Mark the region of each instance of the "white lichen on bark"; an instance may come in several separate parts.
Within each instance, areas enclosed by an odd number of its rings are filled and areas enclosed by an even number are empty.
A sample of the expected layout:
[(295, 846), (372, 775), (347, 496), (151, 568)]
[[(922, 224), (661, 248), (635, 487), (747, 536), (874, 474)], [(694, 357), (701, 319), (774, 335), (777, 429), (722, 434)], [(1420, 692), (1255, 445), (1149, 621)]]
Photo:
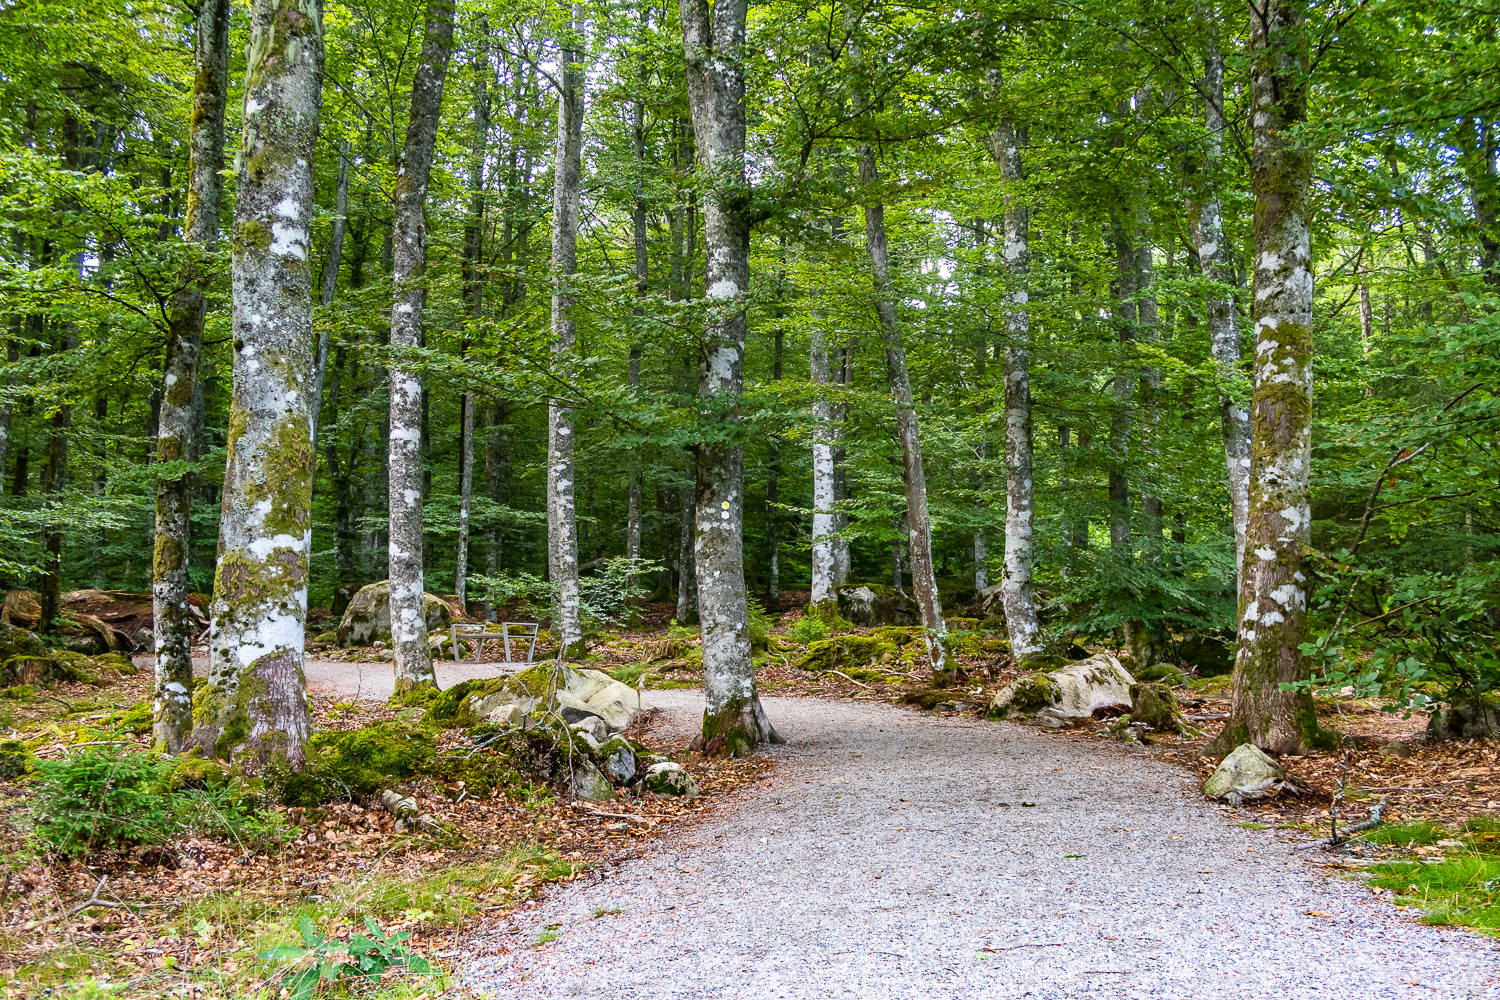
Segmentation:
[[(572, 285), (577, 266), (577, 244), (581, 191), (581, 143), (584, 108), (582, 53), (571, 40), (581, 18), (581, 7), (574, 3), (566, 39), (559, 54), (562, 63), (554, 162), (551, 311), (553, 368), (556, 378), (566, 382), (576, 344), (575, 295)], [(563, 656), (583, 654), (577, 543), (573, 408), (567, 400), (554, 397), (549, 403), (548, 465), (547, 470), (550, 575), (555, 591), (555, 626)]]
[(242, 759), (252, 769), (278, 759), (294, 769), (302, 764), (309, 723), (303, 668), (311, 526), (310, 505), (313, 473), (311, 380), (313, 365), (309, 254), (313, 200), (313, 162), (319, 119), (323, 65), (321, 5), (314, 0), (257, 0), (252, 7), (241, 149), (238, 157), (232, 264), (233, 393), (231, 398), (218, 559), (211, 610), (210, 673), (194, 697), (195, 742), (207, 755)]
[(750, 292), (748, 194), (745, 166), (746, 121), (744, 51), (748, 0), (716, 0), (711, 10), (707, 0), (682, 0), (680, 7), (688, 95), (703, 191), (708, 319), (698, 388), (706, 418), (729, 424), (733, 443), (700, 443), (697, 447), (695, 553), (706, 702), (702, 738), (705, 749), (739, 755), (751, 753), (759, 742), (779, 741), (759, 701), (751, 653), (748, 608), (743, 568), (743, 446), (737, 442), (735, 404), (742, 393), (748, 298)]
[[(153, 630), (156, 655), (152, 703), (154, 744), (170, 754), (180, 751), (192, 727), (192, 677), (191, 642), (198, 625), (189, 609), (190, 481), (186, 468), (169, 466), (193, 458), (198, 416), (199, 367), (212, 273), (207, 261), (195, 260), (187, 267), (171, 308), (158, 423), (157, 459), (160, 472), (157, 484), (153, 580)], [(223, 187), (225, 106), (228, 92), (229, 0), (203, 0), (195, 20), (195, 81), (189, 139), (188, 197), (184, 222), (184, 240), (206, 254), (217, 248)]]
[(429, 0), (425, 15), (422, 47), (413, 81), (410, 116), (398, 167), (394, 195), (392, 292), (390, 345), (397, 360), (390, 370), (390, 415), (388, 479), (388, 569), (395, 689), (398, 695), (417, 687), (436, 685), (424, 614), (422, 476), (423, 384), (399, 355), (422, 345), (422, 321), (425, 298), (426, 238), (425, 207), (445, 80), (452, 47), (454, 0)]

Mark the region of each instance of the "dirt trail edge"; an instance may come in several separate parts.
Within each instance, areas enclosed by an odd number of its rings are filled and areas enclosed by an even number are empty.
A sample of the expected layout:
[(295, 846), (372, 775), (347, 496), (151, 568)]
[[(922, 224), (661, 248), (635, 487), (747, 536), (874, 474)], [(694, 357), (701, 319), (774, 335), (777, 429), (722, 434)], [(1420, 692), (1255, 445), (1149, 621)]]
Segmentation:
[[(468, 988), (493, 996), (650, 998), (1183, 997), (1317, 998), (1500, 997), (1500, 972), (1493, 940), (1421, 925), (1349, 880), (1325, 872), (1271, 834), (1234, 827), (1234, 813), (1201, 802), (1185, 774), (1116, 746), (1086, 744), (981, 720), (928, 718), (887, 706), (770, 697), (766, 710), (791, 744), (770, 751), (783, 761), (779, 773), (676, 837), (662, 839), (592, 883), (559, 888), (513, 915), (488, 938), (470, 942), (471, 953), (504, 952), (472, 961), (462, 974)], [(702, 714), (701, 693), (669, 690), (652, 694), (674, 727), (691, 727)]]

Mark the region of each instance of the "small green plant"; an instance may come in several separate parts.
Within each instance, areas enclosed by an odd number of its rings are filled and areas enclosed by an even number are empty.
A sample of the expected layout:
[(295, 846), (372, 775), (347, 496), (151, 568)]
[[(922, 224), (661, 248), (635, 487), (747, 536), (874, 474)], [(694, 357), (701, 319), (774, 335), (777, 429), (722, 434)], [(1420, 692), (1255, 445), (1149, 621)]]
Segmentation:
[(377, 982), (387, 975), (404, 973), (410, 975), (431, 976), (436, 973), (430, 963), (407, 944), (409, 932), (403, 931), (387, 936), (372, 916), (364, 919), (366, 934), (352, 933), (347, 944), (329, 938), (317, 930), (311, 918), (303, 914), (297, 922), (303, 945), (280, 945), (266, 951), (259, 956), (265, 961), (290, 963), (283, 988), (289, 1000), (311, 1000), (320, 990), (323, 983)]
[(532, 946), (539, 948), (549, 943), (554, 940), (559, 936), (560, 924), (549, 924), (537, 934)]
[(680, 625), (676, 618), (669, 620), (666, 635), (668, 639), (680, 642), (691, 642), (700, 638), (700, 632), (698, 628)]
[(804, 615), (791, 628), (790, 635), (796, 641), (804, 645), (808, 645), (816, 641), (827, 639), (831, 634), (831, 627), (820, 618)]
[(594, 918), (597, 919), (607, 916), (619, 915), (624, 912), (623, 908), (617, 907), (598, 907), (594, 913)]
[(116, 746), (98, 746), (61, 759), (36, 761), (35, 838), (46, 851), (64, 857), (83, 857), (102, 850), (143, 845), (160, 845), (185, 832), (258, 844), (282, 840), (286, 829), (278, 814), (261, 812), (256, 801), (230, 782), (194, 782), (198, 787), (185, 787), (173, 763), (156, 754), (121, 749)]
[(1443, 827), (1439, 824), (1429, 821), (1417, 821), (1411, 823), (1386, 825), (1364, 833), (1361, 838), (1372, 843), (1405, 847), (1417, 845), (1431, 845), (1447, 836)]

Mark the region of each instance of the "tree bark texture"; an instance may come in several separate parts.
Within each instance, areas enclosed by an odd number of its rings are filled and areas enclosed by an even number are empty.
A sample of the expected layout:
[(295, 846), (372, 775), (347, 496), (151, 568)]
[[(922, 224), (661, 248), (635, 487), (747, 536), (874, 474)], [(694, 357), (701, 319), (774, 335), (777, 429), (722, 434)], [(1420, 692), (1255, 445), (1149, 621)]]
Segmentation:
[[(1130, 492), (1128, 474), (1129, 450), (1133, 419), (1132, 407), (1135, 390), (1135, 379), (1128, 360), (1123, 359), (1113, 381), (1114, 408), (1111, 417), (1110, 461), (1108, 475), (1108, 495), (1110, 507), (1109, 527), (1112, 553), (1118, 558), (1127, 558), (1130, 552), (1131, 534)], [(1121, 345), (1134, 341), (1137, 316), (1135, 298), (1136, 290), (1135, 273), (1138, 260), (1132, 240), (1125, 224), (1118, 213), (1112, 224), (1116, 253), (1116, 276), (1114, 316)]]
[[(643, 59), (640, 66), (639, 84), (644, 93), (632, 103), (632, 150), (636, 174), (632, 205), (632, 234), (637, 303), (633, 309), (631, 342), (629, 348), (628, 385), (634, 394), (640, 389), (645, 312), (643, 301), (649, 290), (649, 267), (647, 225), (647, 206), (645, 194), (646, 145), (644, 92), (647, 84), (647, 68)], [(638, 447), (632, 451), (628, 485), (625, 554), (628, 559), (637, 561), (641, 556), (643, 501), (640, 452)], [(639, 10), (639, 38), (644, 41), (649, 31), (650, 4), (643, 4)], [(630, 591), (634, 593), (636, 581), (632, 575)]]
[(251, 771), (274, 761), (301, 768), (310, 722), (303, 671), (308, 578), (312, 531), (310, 506), (314, 466), (310, 388), (313, 365), (310, 252), (314, 186), (313, 168), (321, 99), (324, 47), (321, 5), (315, 0), (254, 0), (252, 10), (241, 149), (238, 156), (232, 255), (233, 386), (227, 439), (219, 547), (211, 611), (210, 670), (206, 685), (194, 694), (194, 743), (212, 757), (242, 760)]
[[(471, 64), (474, 80), (474, 136), (469, 169), (470, 211), (465, 233), (470, 297), (470, 318), (477, 322), (483, 316), (484, 290), (483, 234), (485, 213), (484, 168), (490, 124), (488, 84), (490, 72), (488, 17), (480, 17), (478, 24), (480, 40)], [(460, 477), (460, 506), (455, 571), (455, 592), (462, 610), (467, 606), (466, 590), (470, 543), (474, 448), (474, 409), (476, 401), (473, 392), (465, 392), (461, 401)], [(465, 331), (460, 349), (466, 353), (470, 338)]]
[[(572, 285), (576, 269), (581, 190), (581, 141), (584, 110), (582, 52), (564, 40), (560, 54), (562, 66), (554, 162), (552, 266), (553, 287), (551, 313), (553, 367), (559, 378), (567, 378), (576, 344), (575, 297)], [(574, 420), (572, 407), (565, 399), (553, 398), (549, 404), (548, 487), (549, 569), (556, 596), (555, 629), (563, 656), (578, 656), (584, 653), (580, 609), (574, 451)], [(581, 7), (574, 3), (568, 33), (569, 40), (581, 19)]]
[[(157, 748), (174, 754), (180, 751), (192, 725), (192, 680), (191, 641), (197, 625), (189, 612), (190, 478), (181, 468), (174, 476), (158, 471), (153, 562), (153, 598), (155, 662), (153, 685), (153, 738)], [(230, 0), (202, 0), (195, 24), (195, 80), (189, 136), (188, 196), (184, 221), (184, 239), (205, 254), (214, 250), (218, 240), (223, 187), (225, 108), (228, 90)], [(202, 260), (189, 266), (170, 312), (157, 443), (157, 463), (183, 462), (196, 456), (195, 436), (200, 414), (194, 399), (201, 398), (199, 368), (212, 270)]]
[[(350, 169), (351, 144), (346, 140), (340, 146), (334, 213), (331, 228), (328, 255), (323, 274), (321, 304), (326, 308), (334, 299), (341, 262), (345, 230)], [(312, 397), (315, 402), (313, 428), (314, 452), (317, 446), (324, 384), (331, 341), (326, 323), (319, 336), (315, 356)]]
[(1029, 213), (1018, 189), (1024, 180), (1021, 147), (1025, 137), (1009, 120), (1002, 120), (990, 135), (991, 152), (1000, 167), (1004, 202), (1002, 259), (1010, 302), (1004, 315), (1007, 342), (1004, 355), (1005, 457), (1007, 512), (1001, 596), (1013, 656), (1018, 662), (1041, 651), (1040, 630), (1032, 584), (1034, 507), (1033, 482), (1033, 428), (1029, 385), (1030, 337), (1028, 304), (1029, 244)]
[(699, 395), (708, 419), (731, 425), (697, 446), (695, 554), (706, 695), (702, 742), (707, 751), (746, 755), (764, 741), (780, 742), (758, 698), (750, 646), (746, 585), (743, 570), (743, 445), (738, 442), (736, 405), (742, 392), (749, 288), (749, 250), (748, 185), (745, 174), (746, 115), (744, 53), (748, 0), (700, 0), (683, 0), (680, 5), (689, 105), (693, 123), (699, 173), (703, 176), (706, 263), (705, 292), (709, 305), (704, 361), (699, 371)]
[[(1243, 383), (1241, 347), (1233, 292), (1234, 274), (1223, 226), (1222, 207), (1217, 180), (1226, 124), (1223, 112), (1224, 68), (1215, 23), (1209, 18), (1212, 33), (1205, 51), (1203, 87), (1205, 98), (1204, 120), (1206, 136), (1203, 170), (1206, 191), (1200, 203), (1190, 209), (1201, 273), (1214, 284), (1206, 294), (1205, 309), (1211, 352), (1226, 383)], [(1223, 391), (1219, 394), (1220, 421), (1236, 545), (1236, 567), (1243, 566), (1250, 467), (1250, 417), (1233, 392)]]
[(1251, 9), (1252, 186), (1255, 198), (1254, 363), (1246, 550), (1239, 603), (1239, 639), (1230, 716), (1215, 744), (1221, 752), (1247, 741), (1271, 753), (1295, 753), (1308, 746), (1318, 731), (1310, 693), (1282, 690), (1280, 684), (1306, 679), (1310, 668), (1300, 646), (1309, 637), (1306, 563), (1310, 536), (1310, 481), (1313, 375), (1313, 280), (1310, 245), (1312, 151), (1291, 138), (1307, 112), (1308, 42), (1300, 5), (1289, 0), (1270, 0), (1264, 9)]
[(931, 526), (917, 418), (897, 312), (895, 291), (890, 274), (883, 203), (877, 193), (880, 179), (873, 146), (863, 143), (859, 150), (859, 178), (865, 193), (864, 215), (866, 244), (875, 294), (875, 305), (881, 328), (888, 379), (896, 410), (896, 431), (902, 450), (913, 597), (918, 605), (935, 684), (948, 684), (957, 670), (950, 656), (932, 557)]
[(812, 457), (813, 495), (810, 604), (816, 613), (831, 617), (837, 613), (834, 571), (835, 498), (834, 493), (834, 432), (832, 414), (830, 360), (826, 329), (816, 316), (810, 335), (810, 371), (814, 394), (812, 406), (813, 412)]
[[(390, 417), (388, 479), (388, 575), (396, 694), (436, 684), (424, 616), (423, 445), (424, 392), (420, 378), (396, 360), (390, 371)], [(425, 300), (426, 238), (425, 206), (443, 92), (452, 47), (454, 0), (427, 0), (422, 47), (414, 76), (409, 120), (399, 162), (394, 195), (390, 345), (394, 356), (422, 345), (422, 320)]]

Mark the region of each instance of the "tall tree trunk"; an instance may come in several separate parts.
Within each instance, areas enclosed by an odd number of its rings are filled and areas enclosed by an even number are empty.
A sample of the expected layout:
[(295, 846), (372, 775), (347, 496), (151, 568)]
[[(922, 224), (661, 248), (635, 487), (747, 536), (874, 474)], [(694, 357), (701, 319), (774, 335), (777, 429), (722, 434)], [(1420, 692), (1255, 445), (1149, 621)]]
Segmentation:
[[(1128, 470), (1129, 448), (1133, 419), (1132, 408), (1135, 391), (1135, 379), (1128, 359), (1123, 359), (1113, 382), (1114, 404), (1111, 419), (1110, 462), (1108, 474), (1108, 495), (1110, 507), (1109, 528), (1112, 554), (1118, 559), (1128, 559), (1131, 546), (1131, 518)], [(1112, 225), (1116, 254), (1116, 277), (1114, 301), (1114, 316), (1119, 340), (1123, 346), (1134, 341), (1137, 317), (1135, 275), (1138, 260), (1132, 240), (1120, 213), (1116, 213)]]
[[(43, 571), (39, 596), (40, 613), (37, 631), (53, 634), (54, 623), (61, 615), (63, 537), (66, 526), (49, 514), (44, 523), (43, 541), (44, 545)], [(72, 405), (64, 402), (59, 404), (51, 419), (51, 430), (47, 442), (47, 460), (41, 484), (44, 508), (50, 510), (60, 506), (62, 494), (66, 488), (68, 457), (68, 437), (71, 426)], [(61, 342), (54, 348), (57, 354), (71, 353), (77, 346), (76, 326), (70, 322), (65, 325)], [(81, 250), (75, 257), (80, 280), (84, 271), (84, 258)]]
[[(649, 290), (649, 269), (645, 188), (645, 90), (647, 82), (646, 64), (643, 57), (639, 68), (639, 85), (643, 92), (632, 104), (632, 142), (635, 173), (632, 209), (632, 232), (637, 302), (633, 310), (631, 339), (629, 350), (628, 384), (633, 393), (638, 392), (641, 384), (642, 341), (645, 310), (642, 303)], [(639, 447), (631, 452), (628, 488), (625, 556), (634, 561), (641, 556), (643, 501)], [(644, 44), (649, 28), (650, 4), (643, 4), (639, 10), (639, 39)], [(632, 601), (638, 581), (632, 576), (629, 587)]]
[[(1160, 369), (1148, 364), (1141, 372), (1142, 448), (1144, 460), (1141, 478), (1141, 528), (1144, 539), (1144, 549), (1152, 558), (1159, 557), (1162, 546), (1163, 519), (1160, 492)], [(1140, 233), (1136, 248), (1137, 255), (1136, 270), (1138, 292), (1137, 311), (1137, 338), (1148, 343), (1155, 343), (1159, 337), (1159, 307), (1154, 288), (1154, 268), (1153, 247), (1149, 229), (1149, 216), (1144, 211), (1139, 214)]]
[(321, 9), (310, 0), (255, 0), (252, 6), (242, 148), (238, 158), (232, 268), (233, 378), (218, 560), (211, 611), (210, 668), (206, 689), (194, 696), (194, 742), (210, 757), (242, 759), (252, 771), (274, 761), (299, 770), (310, 721), (303, 671), (308, 578), (312, 532), (310, 507), (313, 476), (311, 376), (313, 364), (311, 273), (309, 267), (314, 186), (313, 167), (320, 110), (324, 55)]
[[(160, 750), (179, 753), (192, 725), (192, 680), (191, 641), (196, 625), (189, 611), (190, 479), (180, 472), (174, 478), (162, 473), (157, 483), (153, 584), (155, 667), (153, 691), (153, 740)], [(195, 40), (195, 83), (189, 141), (189, 174), (184, 239), (204, 253), (213, 252), (218, 240), (223, 186), (225, 105), (227, 101), (230, 0), (204, 0), (198, 7)], [(212, 271), (204, 262), (196, 262), (187, 268), (170, 315), (156, 456), (160, 464), (190, 459), (198, 453), (195, 431), (200, 419), (201, 384), (199, 367)]]
[[(351, 144), (346, 140), (340, 144), (334, 215), (332, 221), (327, 259), (324, 269), (320, 303), (325, 307), (331, 305), (335, 295), (341, 263), (346, 221), (350, 166)], [(324, 383), (331, 340), (327, 322), (319, 335), (315, 356), (312, 392), (314, 402), (313, 441), (315, 454), (317, 443)]]
[(1009, 121), (1003, 119), (990, 134), (991, 151), (1001, 170), (1004, 205), (1002, 257), (1010, 303), (1004, 314), (1007, 341), (1004, 358), (1005, 452), (1007, 515), (1001, 596), (1012, 653), (1018, 662), (1042, 651), (1032, 580), (1034, 515), (1032, 410), (1029, 388), (1029, 212), (1019, 190), (1024, 180), (1021, 148), (1026, 136)]
[[(490, 123), (488, 80), (491, 71), (489, 49), (489, 21), (482, 15), (476, 24), (480, 40), (471, 63), (474, 79), (474, 135), (469, 171), (471, 207), (466, 229), (466, 252), (469, 273), (470, 317), (476, 323), (482, 318), (484, 298), (483, 243), (485, 209), (484, 186), (484, 167)], [(455, 591), (461, 610), (466, 612), (474, 449), (474, 393), (465, 391), (461, 399), (460, 479), (460, 503), (455, 572)], [(470, 338), (467, 329), (462, 337), (461, 352), (467, 354)]]
[(816, 314), (810, 336), (810, 369), (814, 392), (812, 450), (813, 497), (810, 604), (814, 612), (828, 618), (836, 618), (837, 610), (834, 576), (834, 549), (835, 515), (832, 402), (830, 398), (831, 368), (825, 323)]
[[(704, 363), (700, 368), (699, 395), (718, 420), (730, 426), (739, 423), (735, 411), (742, 391), (749, 288), (749, 210), (745, 169), (745, 40), (748, 0), (714, 0), (711, 17), (709, 0), (682, 0), (680, 5), (688, 95), (700, 172), (704, 175), (705, 287), (710, 304)], [(780, 742), (761, 705), (757, 692), (749, 636), (747, 595), (743, 569), (743, 445), (714, 442), (697, 445), (696, 523), (694, 553), (698, 580), (706, 704), (701, 739), (705, 750), (745, 756), (763, 741)]]
[[(576, 345), (575, 295), (573, 286), (576, 264), (581, 191), (581, 140), (584, 109), (582, 51), (572, 34), (581, 28), (581, 6), (575, 1), (560, 54), (562, 67), (554, 166), (552, 261), (552, 349), (554, 369), (565, 379)], [(564, 657), (581, 656), (585, 652), (581, 627), (574, 455), (574, 412), (567, 401), (555, 397), (549, 404), (548, 493), (550, 577), (556, 592), (556, 620), (554, 625)]]
[(394, 199), (392, 276), (393, 302), (389, 340), (396, 361), (390, 372), (389, 508), (388, 578), (396, 695), (436, 684), (424, 614), (423, 450), (424, 392), (420, 378), (404, 367), (399, 353), (421, 346), (425, 288), (425, 203), (441, 109), (441, 100), (452, 47), (454, 0), (427, 0), (422, 47), (413, 82), (410, 117), (398, 168)]
[(1305, 680), (1310, 668), (1300, 645), (1308, 639), (1307, 559), (1310, 534), (1310, 483), (1313, 371), (1313, 283), (1310, 236), (1312, 150), (1297, 143), (1297, 128), (1306, 116), (1310, 41), (1299, 3), (1270, 0), (1265, 7), (1251, 9), (1252, 184), (1255, 200), (1254, 371), (1251, 413), (1251, 456), (1246, 548), (1239, 604), (1239, 639), (1230, 716), (1214, 745), (1222, 753), (1245, 741), (1273, 753), (1295, 753), (1310, 745), (1318, 730), (1311, 695), (1305, 690), (1283, 690), (1281, 684)]
[[(1204, 120), (1206, 139), (1202, 169), (1205, 191), (1201, 203), (1189, 207), (1201, 273), (1214, 284), (1206, 294), (1205, 311), (1212, 353), (1226, 384), (1242, 382), (1240, 340), (1232, 288), (1235, 280), (1229, 247), (1225, 237), (1218, 180), (1226, 122), (1223, 112), (1224, 66), (1217, 35), (1217, 21), (1209, 14), (1205, 22), (1211, 34), (1205, 50), (1203, 88), (1205, 97)], [(1250, 413), (1239, 404), (1234, 392), (1221, 391), (1219, 398), (1221, 433), (1235, 536), (1237, 569), (1243, 565), (1250, 466)]]
[(697, 462), (696, 456), (690, 453), (684, 471), (684, 484), (680, 491), (679, 579), (676, 618), (680, 625), (697, 624), (699, 620), (698, 591), (694, 550), (694, 528), (697, 513), (695, 500), (696, 494)]
[[(889, 386), (896, 406), (896, 432), (902, 451), (913, 595), (919, 610), (935, 684), (944, 685), (954, 680), (959, 668), (950, 658), (932, 556), (931, 528), (917, 418), (895, 302), (895, 292), (890, 275), (883, 201), (878, 196), (867, 193), (878, 190), (880, 179), (873, 146), (865, 142), (859, 149), (859, 177), (866, 194), (864, 213), (866, 244), (875, 294), (875, 303), (882, 334)], [(863, 101), (856, 98), (856, 110), (862, 110)]]
[[(773, 435), (768, 440), (768, 466), (766, 486), (766, 523), (768, 559), (767, 578), (767, 597), (770, 608), (774, 611), (779, 608), (779, 480), (781, 472), (779, 439)], [(784, 331), (779, 325), (774, 334), (773, 347), (772, 381), (779, 384), (783, 375)]]

